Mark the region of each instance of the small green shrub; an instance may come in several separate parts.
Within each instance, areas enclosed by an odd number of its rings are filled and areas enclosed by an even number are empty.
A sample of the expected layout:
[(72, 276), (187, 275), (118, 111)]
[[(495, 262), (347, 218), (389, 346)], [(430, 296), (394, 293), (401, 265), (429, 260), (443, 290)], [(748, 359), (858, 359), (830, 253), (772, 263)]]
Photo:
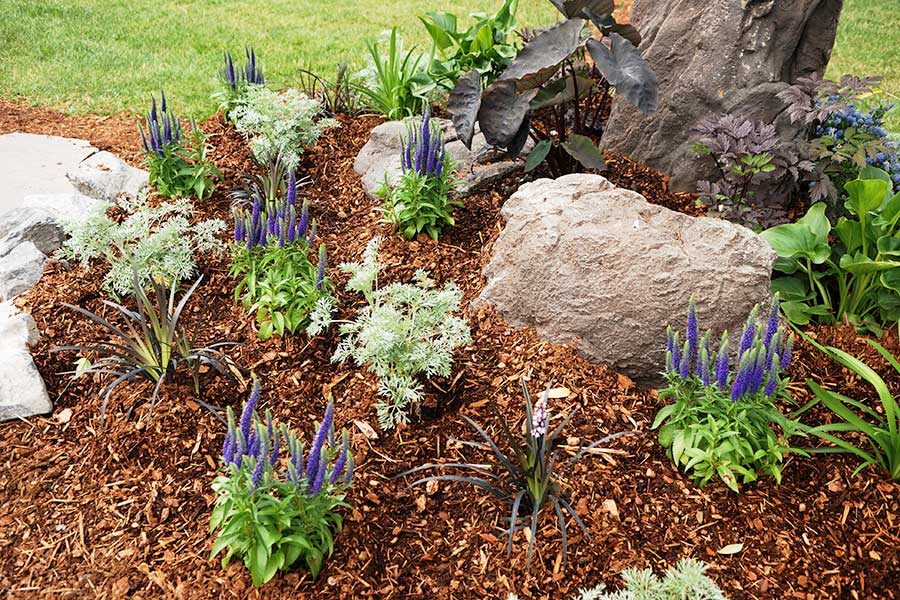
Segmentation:
[(515, 32), (518, 0), (505, 0), (500, 9), (493, 15), (479, 13), (470, 15), (477, 20), (467, 29), (459, 31), (455, 14), (444, 12), (430, 12), (420, 19), (431, 37), (440, 56), (433, 58), (429, 67), (429, 74), (440, 85), (448, 90), (454, 87), (459, 76), (473, 70), (480, 74), (482, 86), (487, 86), (497, 78), (516, 56), (517, 48), (509, 39)]
[(385, 398), (375, 405), (382, 429), (391, 429), (399, 423), (408, 423), (410, 406), (417, 410), (422, 397), (422, 388), (417, 376), (450, 376), (454, 350), (471, 342), (470, 333), (466, 320), (452, 315), (459, 312), (462, 293), (454, 283), (447, 283), (443, 289), (434, 289), (434, 283), (425, 271), (417, 270), (414, 283), (395, 283), (379, 288), (376, 280), (382, 267), (377, 256), (381, 238), (375, 238), (367, 245), (362, 263), (345, 263), (340, 268), (351, 276), (345, 289), (364, 294), (367, 304), (358, 311), (354, 321), (331, 321), (333, 301), (321, 298), (311, 318), (310, 335), (318, 335), (332, 322), (339, 322), (342, 339), (332, 358), (337, 363), (352, 358), (357, 366), (365, 366), (379, 377), (379, 394)]
[(673, 462), (698, 485), (705, 485), (717, 477), (737, 493), (740, 484), (755, 481), (760, 473), (772, 476), (780, 484), (782, 464), (789, 453), (806, 453), (788, 445), (786, 440), (800, 432), (800, 424), (782, 415), (772, 400), (778, 395), (784, 395), (786, 384), (780, 375), (790, 364), (793, 337), (781, 326), (777, 300), (773, 302), (771, 313), (765, 325), (757, 319), (758, 307), (749, 317), (740, 341), (735, 370), (731, 369), (727, 331), (723, 333), (717, 353), (711, 349), (711, 331), (700, 337), (695, 304), (692, 297), (689, 311), (686, 339), (682, 345), (679, 335), (669, 328), (665, 372), (669, 387), (660, 391), (660, 399), (672, 398), (675, 402), (659, 410), (651, 428), (660, 428), (659, 440)]
[(189, 200), (182, 198), (152, 206), (148, 204), (146, 193), (133, 200), (123, 196), (116, 200), (116, 207), (127, 214), (121, 222), (110, 218), (105, 208), (99, 207), (85, 219), (63, 222), (63, 228), (68, 237), (58, 255), (63, 258), (79, 261), (81, 268), (90, 268), (93, 259), (104, 259), (110, 266), (103, 280), (103, 289), (118, 298), (134, 293), (133, 269), (137, 269), (137, 281), (142, 288), (157, 278), (169, 283), (179, 280), (190, 280), (197, 275), (196, 254), (206, 252), (220, 253), (224, 247), (216, 235), (227, 227), (223, 221), (214, 219), (193, 223), (193, 206)]
[(386, 221), (392, 223), (406, 237), (411, 239), (423, 231), (436, 241), (443, 227), (456, 224), (452, 214), (453, 207), (463, 206), (460, 201), (451, 197), (453, 182), (453, 160), (446, 154), (441, 128), (430, 119), (430, 112), (427, 106), (419, 124), (407, 122), (407, 137), (403, 142), (400, 160), (402, 171), (401, 179), (394, 188), (385, 182), (377, 194), (384, 200), (383, 212)]
[(329, 118), (318, 118), (321, 108), (320, 101), (310, 98), (293, 88), (278, 93), (260, 85), (249, 85), (240, 101), (230, 114), (238, 131), (248, 138), (256, 160), (264, 165), (281, 157), (287, 169), (293, 171), (297, 169), (303, 149), (315, 144), (324, 130), (338, 126), (338, 122)]
[(257, 416), (256, 407), (260, 397), (259, 383), (255, 382), (250, 399), (245, 403), (240, 420), (236, 423), (232, 410), (228, 408), (228, 428), (222, 454), (224, 473), (213, 482), (213, 489), (218, 495), (210, 519), (210, 531), (220, 530), (209, 557), (226, 551), (221, 561), (224, 569), (235, 556), (243, 560), (256, 587), (268, 582), (280, 570), (285, 571), (301, 560), (316, 578), (334, 548), (334, 535), (342, 530), (343, 518), (337, 510), (350, 507), (344, 500), (353, 475), (353, 456), (349, 449), (349, 434), (345, 428), (335, 442), (333, 404), (329, 403), (306, 456), (303, 442), (288, 427), (274, 423), (270, 412), (266, 412), (264, 421)]
[(900, 193), (891, 196), (891, 183), (887, 173), (873, 167), (867, 167), (861, 171), (859, 178), (844, 185), (848, 198), (844, 205), (847, 215), (839, 218), (833, 229), (827, 216), (825, 203), (815, 203), (801, 220), (765, 230), (761, 235), (779, 255), (774, 268), (784, 275), (773, 281), (772, 289), (782, 297), (784, 314), (795, 324), (806, 324), (812, 321), (829, 324), (847, 320), (857, 326), (880, 334), (883, 324), (900, 320)]

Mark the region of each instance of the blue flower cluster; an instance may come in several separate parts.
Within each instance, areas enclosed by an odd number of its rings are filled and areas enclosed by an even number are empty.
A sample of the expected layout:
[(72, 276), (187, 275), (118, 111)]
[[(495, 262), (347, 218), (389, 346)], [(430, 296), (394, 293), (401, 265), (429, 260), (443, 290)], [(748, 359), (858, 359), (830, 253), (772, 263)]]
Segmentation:
[(403, 173), (413, 171), (419, 175), (440, 178), (444, 166), (445, 156), (445, 149), (442, 130), (431, 122), (430, 107), (426, 106), (420, 122), (418, 126), (408, 125), (407, 130), (407, 139), (402, 141), (401, 152), (401, 166)]
[(155, 97), (151, 96), (151, 108), (145, 119), (147, 128), (146, 133), (142, 124), (138, 124), (144, 152), (148, 154), (152, 152), (160, 156), (164, 155), (165, 148), (179, 142), (182, 132), (179, 118), (175, 115), (168, 112), (166, 98), (164, 93), (161, 89), (161, 103), (158, 112)]
[[(883, 140), (889, 152), (878, 152), (876, 156), (871, 156), (866, 159), (867, 164), (881, 169), (888, 173), (894, 184), (894, 192), (900, 192), (900, 142), (887, 141), (888, 131), (883, 127), (885, 114), (895, 107), (894, 103), (882, 103), (869, 111), (864, 111), (852, 104), (842, 111), (836, 112), (823, 122), (817, 125), (815, 132), (818, 137), (828, 136), (832, 138), (837, 145), (841, 145), (849, 130), (865, 135), (870, 136), (872, 140)], [(819, 102), (837, 102), (841, 99), (837, 96), (832, 96)]]
[(730, 362), (728, 332), (723, 332), (717, 352), (710, 349), (711, 333), (708, 329), (701, 338), (697, 316), (695, 298), (690, 298), (686, 335), (683, 344), (678, 332), (673, 332), (671, 325), (667, 330), (666, 371), (667, 377), (685, 381), (695, 378), (705, 387), (714, 386), (719, 390), (729, 393), (732, 401), (762, 393), (771, 398), (778, 389), (780, 372), (786, 370), (790, 363), (794, 335), (787, 333), (780, 321), (778, 299), (773, 300), (771, 311), (765, 325), (758, 320), (759, 306), (755, 307), (748, 319), (742, 334), (734, 370)]
[(297, 195), (295, 174), (291, 172), (288, 176), (286, 197), (275, 201), (267, 201), (255, 194), (249, 210), (245, 205), (233, 208), (233, 217), (235, 222), (234, 241), (246, 244), (248, 249), (274, 242), (283, 247), (287, 244), (303, 241), (309, 246), (313, 244), (316, 234), (315, 222), (310, 223), (308, 202), (304, 201), (298, 218), (296, 208)]
[(233, 92), (237, 90), (239, 85), (250, 84), (265, 85), (265, 79), (261, 67), (256, 63), (255, 51), (251, 48), (245, 48), (246, 62), (242, 68), (236, 71), (233, 60), (229, 52), (224, 52), (224, 58), (225, 66), (221, 74), (223, 81), (230, 87)]
[(236, 424), (232, 411), (228, 410), (228, 429), (222, 452), (222, 460), (226, 466), (231, 466), (237, 471), (247, 468), (253, 489), (257, 489), (268, 480), (276, 479), (275, 470), (279, 463), (282, 441), (287, 448), (287, 466), (284, 472), (284, 479), (306, 493), (313, 495), (320, 493), (327, 483), (331, 485), (348, 485), (352, 479), (354, 468), (353, 457), (349, 450), (349, 437), (345, 429), (342, 434), (340, 446), (335, 445), (334, 426), (334, 407), (330, 402), (308, 453), (304, 459), (304, 444), (284, 425), (278, 431), (273, 425), (271, 413), (267, 410), (264, 423), (257, 417), (256, 408), (261, 395), (259, 382), (255, 381), (251, 396), (244, 406), (240, 419)]

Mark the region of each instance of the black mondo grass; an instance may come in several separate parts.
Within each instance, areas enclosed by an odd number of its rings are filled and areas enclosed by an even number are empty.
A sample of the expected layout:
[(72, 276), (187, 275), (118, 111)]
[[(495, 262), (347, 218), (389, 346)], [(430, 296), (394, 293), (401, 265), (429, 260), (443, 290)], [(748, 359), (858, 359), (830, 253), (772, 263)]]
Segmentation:
[[(508, 457), (484, 429), (465, 415), (461, 417), (477, 431), (482, 441), (453, 440), (462, 445), (490, 451), (494, 460), (486, 463), (431, 463), (403, 472), (399, 477), (439, 468), (455, 468), (473, 475), (449, 474), (427, 476), (414, 481), (409, 487), (432, 481), (464, 482), (481, 489), (511, 506), (510, 516), (506, 519), (509, 525), (504, 533), (508, 538), (506, 555), (511, 556), (514, 536), (517, 531), (529, 530), (526, 568), (530, 567), (537, 535), (541, 510), (549, 503), (553, 506), (562, 541), (563, 563), (566, 559), (568, 544), (566, 512), (575, 521), (589, 541), (590, 533), (560, 488), (558, 466), (560, 449), (556, 447), (558, 437), (577, 412), (577, 408), (570, 412), (552, 432), (548, 433), (549, 419), (548, 403), (551, 386), (547, 386), (537, 403), (533, 404), (523, 377), (521, 384), (525, 401), (526, 414), (524, 437), (516, 439), (507, 420), (501, 413), (493, 400), (489, 401), (512, 457)], [(632, 431), (625, 431), (606, 436), (578, 450), (566, 464), (566, 475), (570, 474), (579, 459), (590, 452), (603, 452), (601, 445), (622, 436), (637, 433)]]
[[(181, 321), (183, 311), (202, 280), (202, 276), (188, 289), (176, 304), (176, 294), (180, 286), (178, 280), (169, 285), (154, 278), (150, 296), (138, 282), (138, 274), (135, 269), (136, 311), (118, 303), (103, 299), (103, 304), (115, 311), (124, 324), (121, 328), (89, 310), (67, 303), (63, 305), (87, 317), (105, 333), (108, 339), (90, 344), (55, 347), (50, 352), (76, 351), (82, 354), (93, 353), (99, 356), (96, 361), (74, 371), (63, 373), (78, 376), (85, 374), (113, 375), (113, 380), (102, 389), (101, 429), (105, 423), (106, 411), (109, 398), (119, 384), (136, 379), (146, 379), (154, 383), (148, 415), (150, 420), (163, 383), (173, 377), (181, 366), (191, 370), (194, 393), (200, 395), (199, 375), (201, 366), (211, 367), (223, 375), (234, 377), (240, 374), (240, 368), (220, 349), (240, 344), (233, 342), (218, 342), (205, 347), (195, 347), (196, 332), (199, 327), (199, 319), (193, 332), (188, 332)], [(197, 402), (211, 411), (221, 420), (216, 408), (196, 398)]]

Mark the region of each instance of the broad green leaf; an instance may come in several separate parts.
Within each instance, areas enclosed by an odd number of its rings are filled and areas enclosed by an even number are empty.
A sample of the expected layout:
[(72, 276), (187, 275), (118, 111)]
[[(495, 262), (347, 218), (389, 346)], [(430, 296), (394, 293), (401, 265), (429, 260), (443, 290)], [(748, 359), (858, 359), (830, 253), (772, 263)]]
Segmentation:
[(771, 290), (773, 294), (778, 294), (782, 301), (798, 301), (810, 299), (812, 295), (809, 288), (809, 284), (807, 278), (795, 277), (780, 277), (773, 280), (771, 286)]
[(821, 264), (830, 256), (831, 250), (827, 243), (819, 241), (818, 236), (809, 225), (800, 223), (789, 223), (774, 227), (762, 232), (760, 236), (770, 244), (780, 258), (789, 258), (799, 256), (810, 259), (814, 264)]
[(543, 162), (552, 147), (552, 142), (548, 138), (537, 143), (529, 154), (525, 162), (524, 171), (527, 172), (531, 171)]
[(839, 265), (841, 269), (855, 275), (877, 272), (900, 267), (900, 262), (883, 260), (875, 261), (859, 252), (852, 255), (846, 254), (841, 257)]
[(588, 137), (578, 134), (570, 134), (567, 140), (561, 144), (564, 150), (581, 163), (586, 168), (600, 170), (605, 170), (606, 166), (602, 153), (595, 143)]
[(853, 253), (857, 251), (862, 247), (863, 241), (863, 235), (861, 225), (858, 221), (841, 217), (834, 229), (836, 234), (843, 244), (847, 253)]
[[(880, 281), (883, 286), (897, 295), (898, 300), (900, 300), (900, 263), (898, 263), (898, 268), (893, 268), (882, 273), (880, 277)], [(891, 306), (890, 300), (886, 298), (878, 303), (887, 307)]]
[(888, 191), (888, 184), (884, 181), (879, 179), (871, 180), (864, 180), (859, 179), (847, 182), (844, 186), (849, 195), (848, 199), (845, 203), (845, 207), (854, 214), (858, 216), (877, 210), (882, 204)]
[(827, 204), (820, 202), (813, 205), (802, 218), (797, 221), (797, 222), (808, 226), (815, 236), (818, 243), (827, 243), (829, 234), (831, 230), (831, 224), (826, 215)]
[(887, 256), (900, 257), (900, 238), (889, 236), (882, 236), (877, 241), (877, 248), (879, 253)]

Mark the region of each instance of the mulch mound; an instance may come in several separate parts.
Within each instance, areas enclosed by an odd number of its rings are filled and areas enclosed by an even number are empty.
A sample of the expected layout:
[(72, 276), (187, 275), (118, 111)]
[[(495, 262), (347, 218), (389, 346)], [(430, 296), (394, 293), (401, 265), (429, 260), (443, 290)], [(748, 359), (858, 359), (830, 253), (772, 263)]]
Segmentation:
[[(186, 379), (166, 386), (150, 420), (145, 403), (150, 387), (142, 383), (121, 386), (110, 402), (105, 429), (99, 426), (101, 380), (59, 375), (73, 367), (74, 354), (49, 352), (58, 345), (93, 341), (96, 329), (59, 303), (63, 301), (102, 311), (101, 270), (67, 270), (55, 262), (20, 304), (33, 315), (44, 335), (33, 354), (57, 407), (51, 417), (0, 425), (0, 586), (13, 598), (503, 598), (513, 591), (523, 598), (572, 598), (581, 587), (619, 584), (619, 572), (626, 567), (651, 567), (660, 571), (689, 555), (708, 562), (711, 576), (732, 599), (900, 598), (900, 486), (873, 469), (852, 477), (857, 462), (845, 456), (791, 457), (781, 486), (766, 478), (737, 495), (717, 484), (698, 489), (673, 469), (649, 428), (659, 404), (655, 391), (640, 389), (626, 377), (583, 360), (570, 348), (541, 341), (532, 331), (511, 329), (490, 310), (469, 311), (473, 342), (458, 353), (452, 379), (433, 381), (420, 418), (409, 426), (373, 437), (376, 380), (368, 372), (329, 361), (339, 338), (334, 331), (314, 340), (302, 335), (260, 342), (251, 319), (232, 302), (227, 259), (210, 255), (202, 259), (204, 314), (196, 301), (189, 317), (200, 323), (201, 343), (229, 340), (244, 343), (232, 356), (263, 381), (263, 406), (307, 437), (331, 393), (336, 401), (337, 423), (350, 429), (358, 466), (344, 530), (317, 581), (299, 568), (254, 591), (242, 564), (223, 569), (208, 557), (213, 539), (208, 530), (213, 480), (224, 435), (223, 425), (199, 406)], [(526, 540), (520, 533), (508, 558), (503, 533), (507, 508), (458, 483), (412, 488), (397, 474), (423, 463), (487, 458), (451, 439), (476, 439), (460, 414), (498, 432), (488, 401), (516, 420), (524, 413), (518, 381), (524, 376), (534, 394), (550, 382), (571, 392), (550, 406), (555, 417), (579, 409), (566, 431), (568, 449), (618, 431), (637, 431), (610, 444), (614, 452), (585, 459), (563, 483), (592, 537), (570, 526), (568, 561), (564, 564), (555, 520), (546, 510), (534, 563), (525, 570)], [(457, 281), (468, 304), (485, 285), (480, 271), (502, 226), (498, 210), (519, 181), (508, 181), (470, 198), (440, 242), (399, 239), (383, 224), (352, 170), (353, 159), (379, 118), (359, 118), (328, 132), (304, 157), (303, 171), (315, 182), (306, 189), (332, 264), (356, 259), (373, 234), (387, 237), (380, 256), (388, 264), (384, 281), (407, 280), (417, 268), (429, 269), (438, 282)], [(3, 102), (0, 106), (0, 132), (17, 129), (80, 136), (136, 159), (134, 119), (71, 117)], [(694, 211), (692, 198), (669, 193), (661, 176), (626, 159), (610, 157), (610, 179), (674, 209)], [(216, 162), (230, 184), (253, 166), (245, 142), (216, 116), (204, 124)], [(793, 376), (798, 383), (808, 376), (860, 398), (871, 392), (825, 358), (799, 342)], [(239, 408), (249, 390), (208, 372), (202, 376), (204, 402)], [(818, 339), (858, 352), (886, 375), (887, 371), (849, 327), (815, 329)], [(198, 207), (199, 217), (228, 217), (226, 185)], [(361, 299), (340, 293), (341, 311), (349, 316)], [(730, 556), (718, 551), (739, 542), (744, 550)], [(895, 353), (900, 347), (894, 332), (884, 340)], [(329, 270), (340, 290), (345, 280), (336, 268)], [(800, 382), (795, 388), (798, 403), (808, 398)]]

